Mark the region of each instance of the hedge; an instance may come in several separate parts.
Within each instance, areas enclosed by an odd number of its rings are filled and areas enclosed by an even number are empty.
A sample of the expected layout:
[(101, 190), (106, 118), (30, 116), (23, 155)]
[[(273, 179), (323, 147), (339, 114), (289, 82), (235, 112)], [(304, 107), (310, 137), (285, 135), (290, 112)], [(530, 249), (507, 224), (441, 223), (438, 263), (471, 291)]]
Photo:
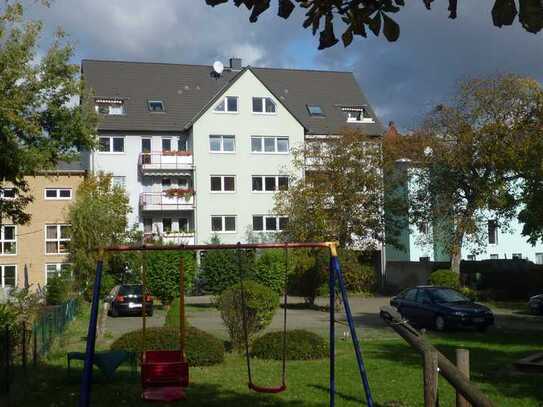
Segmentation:
[(459, 275), (451, 270), (444, 269), (440, 269), (433, 272), (430, 276), (429, 280), (430, 284), (437, 286), (453, 288), (456, 289), (460, 289)]
[(180, 258), (184, 258), (185, 292), (190, 292), (194, 283), (196, 268), (195, 256), (194, 253), (173, 251), (157, 251), (146, 253), (147, 265), (147, 287), (151, 294), (159, 299), (164, 304), (169, 304), (174, 298), (179, 296), (179, 268)]
[[(193, 327), (188, 327), (187, 331), (186, 350), (187, 359), (190, 366), (207, 366), (224, 362), (224, 343), (210, 334)], [(179, 349), (179, 332), (178, 328), (170, 327), (154, 327), (146, 329), (145, 342), (145, 350), (175, 350)], [(118, 338), (111, 346), (111, 350), (122, 350), (134, 352), (143, 352), (143, 342), (142, 329), (129, 332)]]
[(352, 250), (339, 250), (339, 258), (342, 272), (347, 290), (352, 293), (373, 293), (377, 287), (377, 277), (372, 265), (362, 262), (360, 258), (360, 252)]
[[(287, 331), (287, 360), (306, 360), (321, 359), (328, 356), (328, 343), (320, 336), (314, 333), (304, 330)], [(261, 359), (283, 360), (283, 337), (284, 333), (281, 331), (268, 333), (254, 340), (251, 350), (251, 355)]]

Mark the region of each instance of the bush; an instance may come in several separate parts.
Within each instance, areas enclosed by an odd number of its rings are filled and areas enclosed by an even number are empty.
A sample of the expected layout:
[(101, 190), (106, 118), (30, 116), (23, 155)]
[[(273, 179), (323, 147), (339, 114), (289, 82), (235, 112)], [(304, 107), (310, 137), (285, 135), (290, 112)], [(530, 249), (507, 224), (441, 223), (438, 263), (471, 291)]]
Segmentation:
[(459, 275), (451, 270), (445, 269), (441, 269), (433, 272), (430, 276), (429, 280), (430, 284), (437, 286), (449, 287), (450, 288), (459, 289), (460, 287), (459, 279)]
[(64, 277), (60, 276), (53, 276), (48, 278), (46, 289), (46, 303), (49, 305), (59, 305), (64, 303), (68, 300), (70, 288), (70, 284), (69, 280)]
[(179, 296), (179, 263), (181, 258), (184, 258), (185, 287), (185, 292), (189, 292), (192, 288), (196, 271), (194, 254), (188, 252), (166, 251), (150, 252), (147, 256), (147, 287), (150, 293), (159, 299), (164, 304), (169, 304), (174, 298)]
[(327, 252), (323, 250), (313, 249), (309, 250), (300, 250), (294, 254), (294, 269), (293, 273), (289, 275), (289, 293), (293, 295), (301, 296), (305, 299), (306, 303), (313, 305), (316, 298), (320, 291), (320, 288), (327, 282), (329, 263), (329, 257)]
[[(303, 330), (287, 331), (287, 360), (306, 360), (321, 359), (328, 356), (328, 344), (322, 337), (314, 333)], [(282, 360), (283, 356), (283, 332), (270, 332), (254, 340), (251, 350), (251, 355), (261, 359), (267, 359)]]
[(461, 287), (459, 291), (465, 296), (471, 300), (473, 301), (477, 300), (479, 296), (476, 290), (474, 290), (468, 287)]
[[(186, 349), (186, 355), (190, 366), (207, 366), (222, 363), (224, 359), (224, 344), (217, 338), (205, 332), (193, 327), (187, 328)], [(145, 350), (175, 350), (179, 349), (179, 332), (177, 328), (169, 327), (155, 327), (146, 329), (146, 337)], [(111, 350), (123, 350), (133, 352), (143, 352), (143, 343), (142, 330), (136, 330), (125, 334), (118, 338), (111, 346)]]
[(353, 293), (373, 293), (377, 287), (377, 278), (373, 268), (370, 264), (361, 263), (358, 252), (351, 250), (341, 250), (339, 253), (339, 258), (342, 272), (347, 290)]
[[(240, 279), (239, 261), (237, 249), (227, 249), (223, 250), (209, 250), (201, 260), (200, 270), (201, 288), (206, 292), (214, 294), (220, 294), (227, 288), (239, 283)], [(241, 256), (242, 256), (241, 263), (241, 275), (247, 279), (253, 277), (255, 266), (255, 256), (254, 251), (243, 250)], [(211, 244), (220, 244), (219, 238), (213, 238)]]
[[(279, 296), (273, 290), (254, 281), (250, 280), (243, 281), (245, 301), (245, 312), (249, 341), (258, 332), (267, 327), (271, 322), (276, 309), (279, 305)], [(216, 305), (220, 312), (222, 320), (227, 328), (232, 344), (235, 349), (241, 349), (244, 342), (242, 296), (241, 285), (237, 284), (225, 290), (215, 301)]]
[[(278, 249), (274, 249), (270, 250), (264, 250), (257, 256), (253, 279), (263, 285), (270, 288), (276, 292), (281, 294), (284, 290), (285, 280), (285, 255), (284, 250)], [(288, 267), (287, 276), (292, 268), (294, 257), (291, 260), (289, 253)]]

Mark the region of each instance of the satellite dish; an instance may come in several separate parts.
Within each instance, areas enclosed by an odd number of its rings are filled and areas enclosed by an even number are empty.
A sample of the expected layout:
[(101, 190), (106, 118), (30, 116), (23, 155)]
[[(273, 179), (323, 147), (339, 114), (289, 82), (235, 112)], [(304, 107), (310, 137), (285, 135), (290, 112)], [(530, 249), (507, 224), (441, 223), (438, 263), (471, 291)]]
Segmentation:
[(221, 75), (224, 70), (224, 66), (222, 62), (220, 61), (215, 61), (213, 64), (213, 69), (216, 74)]

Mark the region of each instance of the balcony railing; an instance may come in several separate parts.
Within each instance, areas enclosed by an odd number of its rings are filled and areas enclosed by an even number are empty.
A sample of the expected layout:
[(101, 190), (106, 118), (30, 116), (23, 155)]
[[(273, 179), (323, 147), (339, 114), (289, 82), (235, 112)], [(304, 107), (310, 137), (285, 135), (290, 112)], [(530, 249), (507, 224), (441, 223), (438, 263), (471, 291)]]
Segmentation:
[(186, 196), (173, 196), (169, 195), (165, 192), (149, 193), (145, 192), (140, 194), (140, 208), (143, 210), (189, 210), (194, 208), (194, 190), (186, 190)]
[(162, 171), (185, 170), (190, 170), (193, 166), (193, 161), (192, 152), (188, 151), (162, 151), (156, 152), (140, 153), (139, 160), (139, 166), (142, 171)]
[(168, 233), (144, 233), (144, 243), (150, 243), (155, 242), (158, 240), (163, 240), (161, 241), (166, 244), (170, 244), (183, 245), (181, 244), (190, 245), (195, 245), (195, 236), (194, 232), (170, 232)]

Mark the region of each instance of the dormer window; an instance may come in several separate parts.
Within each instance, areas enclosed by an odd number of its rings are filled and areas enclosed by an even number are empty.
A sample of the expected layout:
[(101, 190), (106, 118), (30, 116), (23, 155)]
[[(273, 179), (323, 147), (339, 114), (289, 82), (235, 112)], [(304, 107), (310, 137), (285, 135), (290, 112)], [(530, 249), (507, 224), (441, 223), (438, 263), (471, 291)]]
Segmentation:
[(217, 104), (214, 110), (216, 112), (230, 112), (228, 113), (238, 112), (238, 97), (234, 96), (227, 96), (218, 104)]
[(264, 113), (271, 114), (276, 113), (276, 105), (271, 98), (267, 97), (252, 97), (252, 113)]
[(320, 105), (307, 105), (308, 113), (309, 111), (310, 116), (315, 117), (325, 117), (325, 115)]
[(156, 113), (160, 113), (165, 112), (165, 106), (163, 101), (159, 100), (149, 100), (147, 104), (148, 106), (148, 110), (151, 112)]
[(354, 106), (350, 107), (342, 107), (341, 110), (345, 113), (346, 117), (346, 121), (349, 123), (374, 123), (374, 121), (367, 113), (366, 108), (359, 106)]
[(118, 99), (95, 99), (95, 111), (100, 114), (107, 115), (124, 115), (126, 112), (125, 107), (124, 100)]

